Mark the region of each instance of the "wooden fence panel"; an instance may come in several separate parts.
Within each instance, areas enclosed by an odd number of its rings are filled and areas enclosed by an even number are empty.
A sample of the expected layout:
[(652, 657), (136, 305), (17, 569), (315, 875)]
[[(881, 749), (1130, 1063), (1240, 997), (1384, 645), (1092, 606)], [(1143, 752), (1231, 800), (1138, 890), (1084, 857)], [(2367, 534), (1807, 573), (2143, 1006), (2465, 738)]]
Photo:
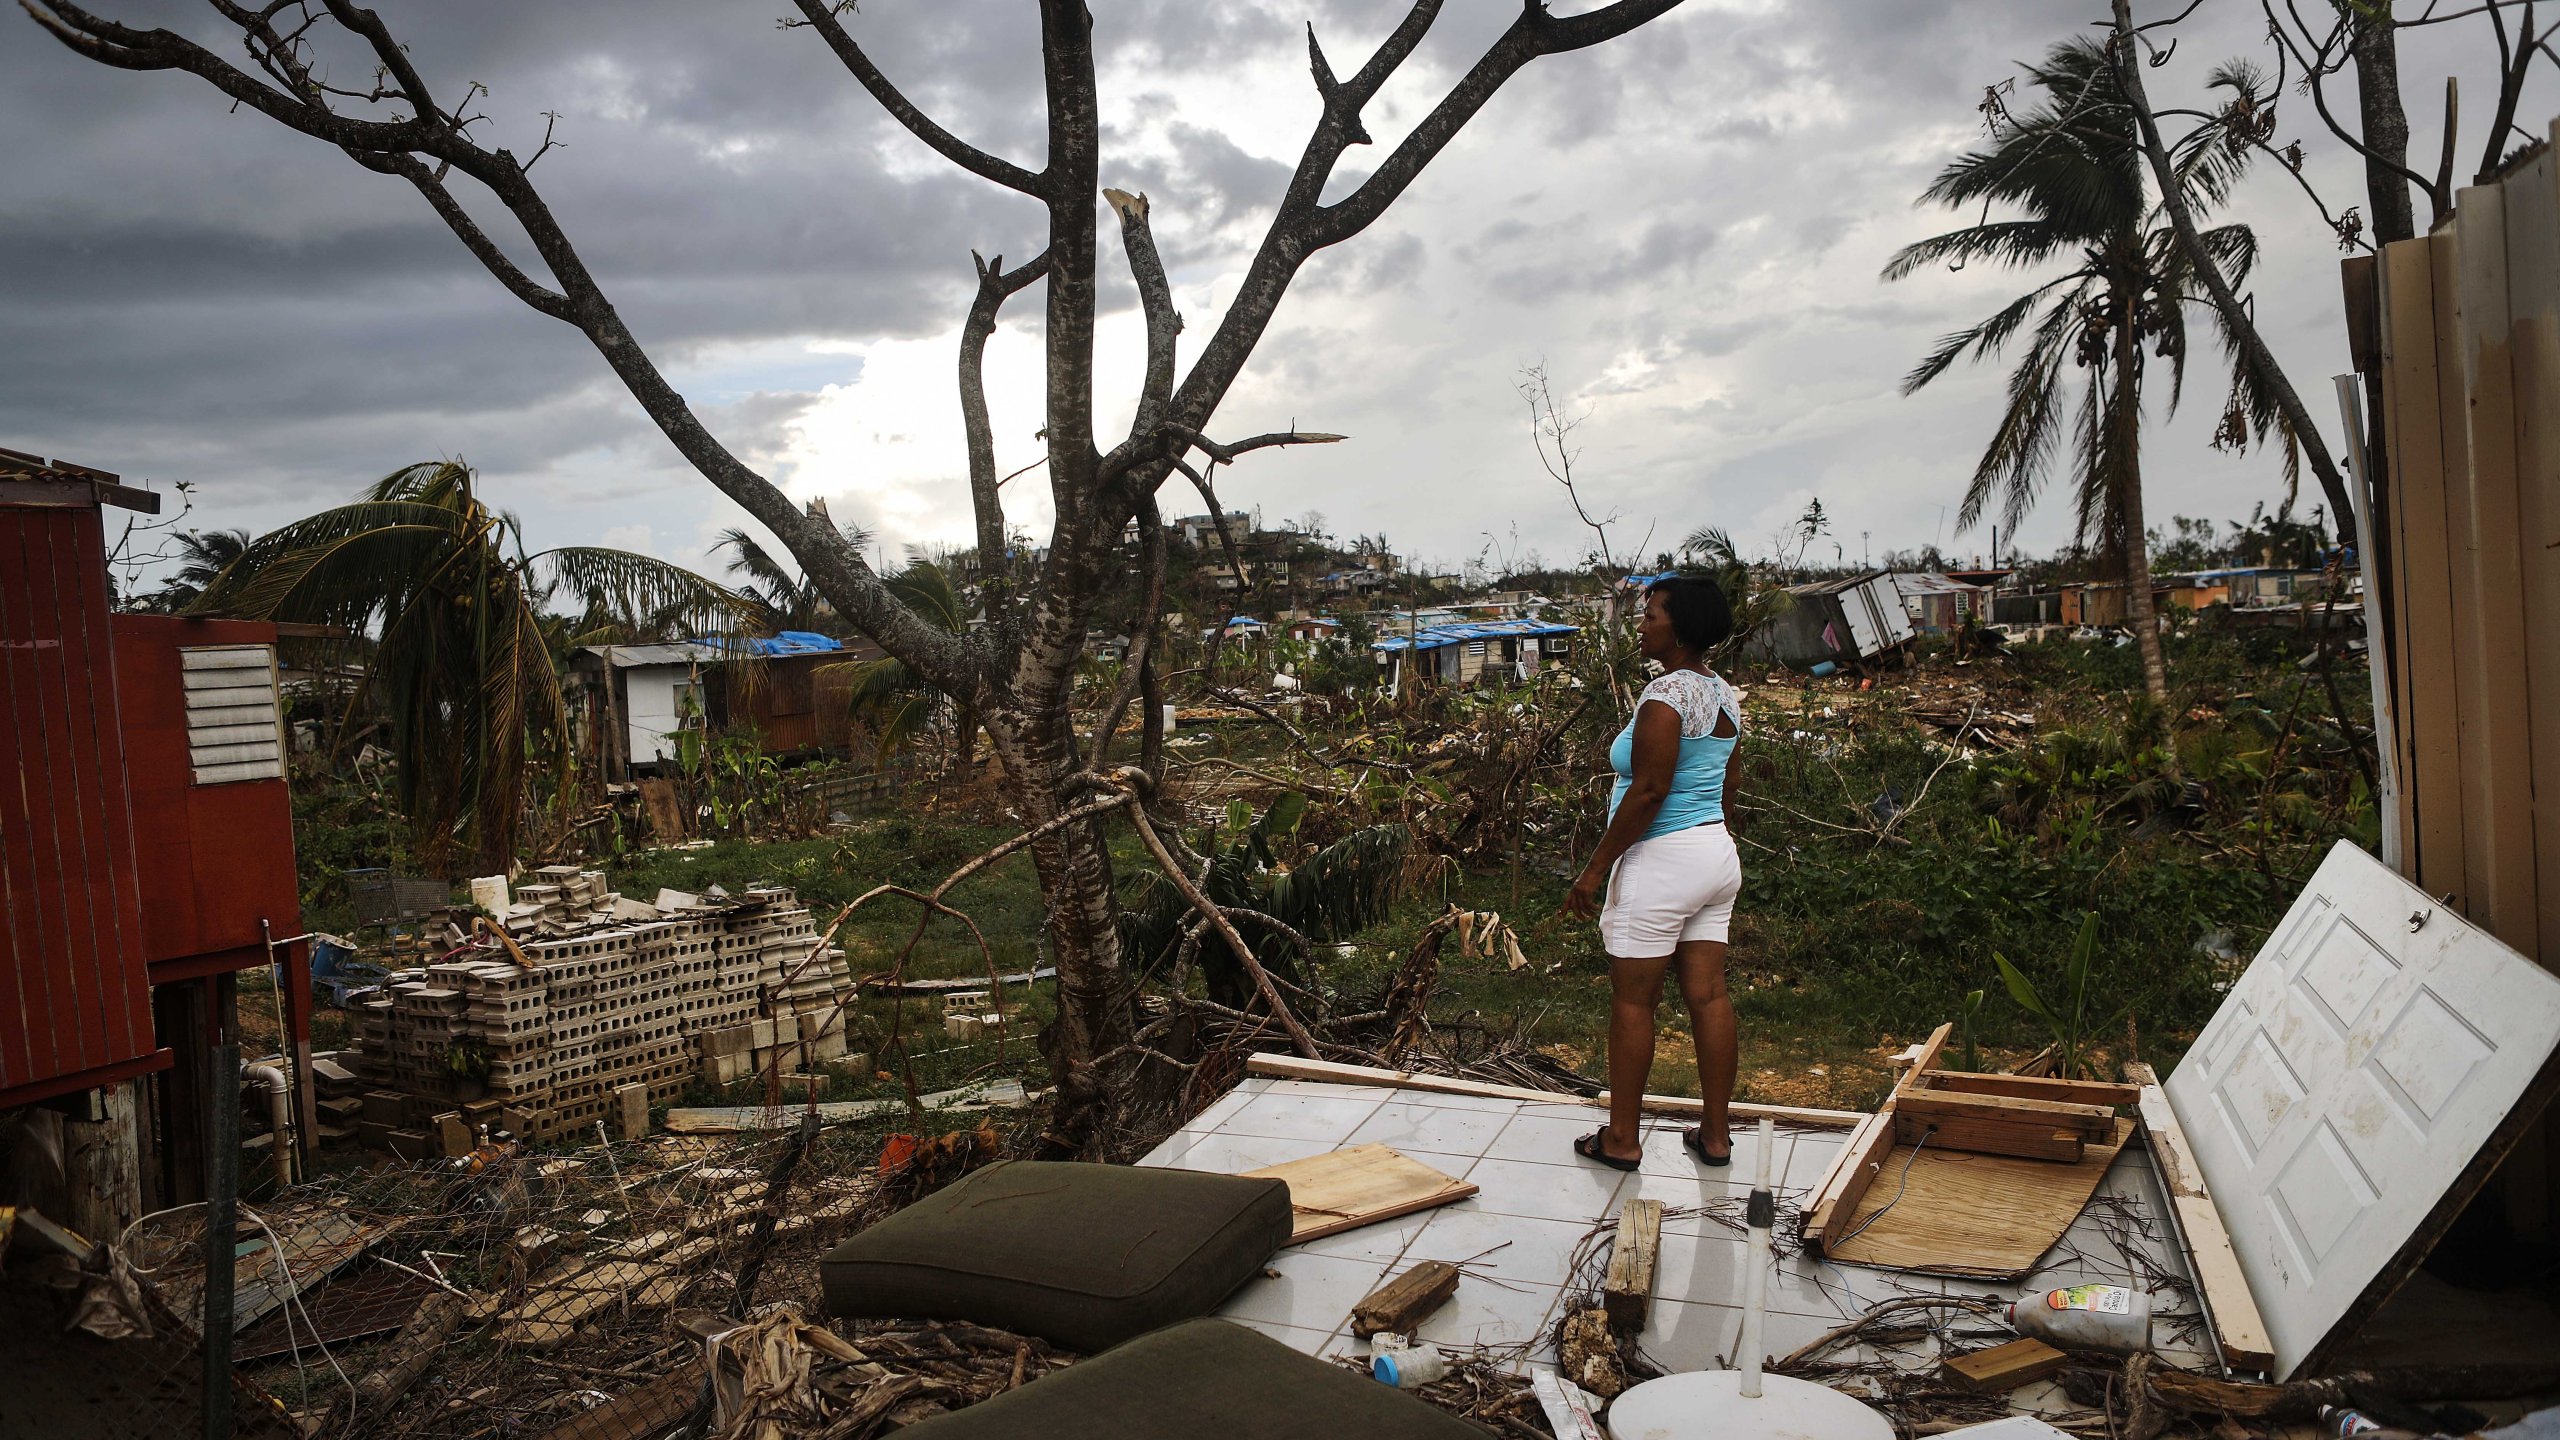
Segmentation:
[(2452, 242), (2457, 328), (2439, 330), (2453, 351), (2446, 366), (2447, 417), (2463, 416), (2463, 453), (2468, 474), (2448, 491), (2459, 495), (2462, 521), (2453, 534), (2461, 640), (2466, 906), (2472, 920), (2527, 954), (2538, 948), (2534, 810), (2515, 800), (2532, 792), (2532, 762), (2516, 483), (2504, 223), (2498, 186), (2481, 186), (2464, 192), (2459, 222), (2443, 240)]
[(2412, 857), (2418, 883), (2432, 894), (2459, 894), (2465, 886), (2459, 713), (2451, 570), (2448, 544), (2443, 420), (2440, 389), (2432, 243), (2422, 238), (2388, 244), (2383, 251), (2383, 362), (2390, 380), (2389, 473), (2399, 542), (2394, 549), (2407, 706), (2400, 712), (2408, 737), (2407, 796), (2416, 842)]

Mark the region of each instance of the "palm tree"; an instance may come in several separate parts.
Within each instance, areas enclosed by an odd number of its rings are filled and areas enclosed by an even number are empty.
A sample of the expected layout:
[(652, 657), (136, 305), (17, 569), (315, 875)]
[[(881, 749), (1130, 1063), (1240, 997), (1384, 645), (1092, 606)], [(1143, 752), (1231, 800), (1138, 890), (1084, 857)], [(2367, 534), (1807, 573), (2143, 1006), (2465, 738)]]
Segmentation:
[[(713, 552), (729, 551), (728, 574), (745, 577), (734, 589), (763, 608), (771, 625), (778, 630), (818, 630), (834, 615), (815, 585), (769, 553), (758, 540), (739, 527), (725, 529), (711, 547)], [(847, 524), (841, 528), (849, 546), (857, 552), (868, 548), (872, 536), (859, 525)]]
[(246, 528), (206, 531), (188, 530), (172, 537), (172, 557), (179, 565), (162, 587), (141, 601), (145, 608), (172, 615), (186, 611), (213, 580), (247, 548), (252, 538)]
[[(896, 657), (885, 656), (869, 661), (834, 664), (819, 668), (822, 677), (845, 673), (851, 680), (850, 704), (854, 714), (869, 724), (876, 738), (875, 763), (885, 766), (889, 758), (928, 731), (943, 705), (942, 693)], [(968, 605), (946, 570), (930, 561), (916, 560), (884, 583), (899, 600), (934, 626), (954, 635), (968, 629)], [(974, 749), (975, 716), (963, 709), (955, 742), (958, 761), (966, 765)]]
[[(2172, 411), (2184, 380), (2186, 305), (2207, 302), (2151, 192), (2137, 125), (2103, 45), (2077, 38), (2057, 45), (2027, 75), (2043, 97), (2023, 116), (1997, 110), (1989, 149), (1968, 153), (1942, 171), (1921, 198), (1961, 210), (1981, 208), (1977, 223), (1908, 246), (1893, 257), (1883, 276), (1895, 281), (1941, 261), (1955, 268), (1984, 259), (2012, 268), (2069, 267), (1973, 326), (1947, 336), (1902, 382), (1907, 395), (1938, 379), (1959, 357), (1991, 358), (2023, 330), (2027, 348), (2007, 379), (2005, 408), (1962, 498), (1960, 526), (1974, 525), (1997, 499), (2002, 522), (2014, 530), (2039, 497), (2064, 438), (2070, 441), (2078, 541), (2096, 552), (2104, 573), (2124, 580), (2149, 694), (2165, 702), (2166, 676), (2151, 588), (2140, 472), (2144, 347), (2168, 364)], [(2210, 143), (2182, 152), (2176, 165), (2190, 205), (2200, 216), (2228, 196), (2247, 153)], [(2263, 437), (2278, 423), (2273, 397), (2264, 393), (2225, 335), (2235, 366), (2226, 435)], [(2257, 253), (2249, 227), (2233, 224), (2204, 232), (2205, 245), (2236, 283), (2246, 278)], [(2082, 373), (2076, 412), (2065, 418), (2065, 378), (2075, 369)]]
[(368, 488), (356, 502), (321, 512), (257, 539), (215, 577), (192, 607), (193, 612), (333, 625), (370, 640), (364, 684), (389, 715), (401, 805), (419, 832), (421, 853), (440, 868), (457, 848), (484, 869), (503, 869), (513, 856), (535, 762), (558, 768), (568, 762), (566, 708), (552, 646), (575, 642), (543, 613), (555, 596), (572, 596), (593, 628), (626, 635), (735, 635), (757, 615), (745, 598), (677, 566), (622, 550), (572, 547), (527, 554), (516, 519), (479, 502), (466, 464), (442, 460), (403, 467)]

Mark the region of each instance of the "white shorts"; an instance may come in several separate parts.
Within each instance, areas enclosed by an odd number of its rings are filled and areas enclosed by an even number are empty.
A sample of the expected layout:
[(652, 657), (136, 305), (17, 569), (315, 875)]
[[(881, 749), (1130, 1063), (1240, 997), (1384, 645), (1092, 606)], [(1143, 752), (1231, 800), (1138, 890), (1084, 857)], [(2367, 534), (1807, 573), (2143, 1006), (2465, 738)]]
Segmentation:
[(1708, 823), (1639, 841), (1624, 853), (1614, 869), (1599, 923), (1605, 949), (1614, 958), (1652, 958), (1670, 955), (1681, 941), (1726, 941), (1742, 878), (1737, 847), (1723, 823)]

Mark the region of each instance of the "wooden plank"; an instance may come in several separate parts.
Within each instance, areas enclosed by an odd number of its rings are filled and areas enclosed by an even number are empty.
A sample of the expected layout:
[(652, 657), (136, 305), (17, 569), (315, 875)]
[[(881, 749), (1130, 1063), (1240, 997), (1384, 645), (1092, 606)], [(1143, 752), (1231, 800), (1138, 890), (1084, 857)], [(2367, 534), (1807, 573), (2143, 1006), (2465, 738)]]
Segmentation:
[(1663, 1203), (1656, 1200), (1628, 1200), (1622, 1210), (1602, 1291), (1603, 1306), (1613, 1327), (1626, 1334), (1642, 1330), (1647, 1321), (1659, 1255)]
[(1898, 1144), (1950, 1151), (2077, 1164), (2084, 1156), (2088, 1139), (2076, 1131), (2029, 1125), (2005, 1118), (1919, 1116), (1898, 1105), (1892, 1117), (1892, 1132)]
[(2139, 1087), (2118, 1083), (1998, 1074), (1940, 1071), (1928, 1075), (1923, 1088), (1939, 1092), (2002, 1096), (2101, 1106), (2130, 1106), (2138, 1102)]
[[(1591, 1097), (1402, 1070), (1306, 1058), (1276, 1053), (1256, 1053), (1247, 1059), (1246, 1073), (1265, 1077), (1511, 1099), (1543, 1104), (1574, 1104), (1606, 1109), (1607, 1092)], [(1852, 1129), (1870, 1117), (1861, 1112), (1734, 1102), (1729, 1111), (1737, 1119), (1769, 1118), (1784, 1123), (1830, 1128)], [(1703, 1103), (1693, 1097), (1645, 1095), (1640, 1107), (1648, 1113), (1694, 1116), (1702, 1113)]]
[(1982, 1393), (2005, 1393), (2059, 1372), (2068, 1361), (2064, 1352), (2034, 1338), (2025, 1338), (1948, 1358), (1941, 1366), (1941, 1377), (1962, 1388)]
[(2458, 893), (2465, 884), (2453, 602), (2445, 498), (2447, 479), (2436, 342), (2436, 314), (2431, 243), (2423, 238), (2391, 243), (2383, 251), (2386, 367), (2394, 382), (2386, 430), (2392, 451), (2391, 484), (2399, 526), (2394, 545), (2405, 609), (2399, 654), (2409, 683), (2407, 710), (2412, 782), (2407, 793), (2414, 822), (2413, 879), (2432, 895)]
[(1445, 1174), (1382, 1145), (1372, 1144), (1339, 1150), (1246, 1173), (1251, 1178), (1280, 1179), (1289, 1185), (1293, 1217), (1292, 1245), (1461, 1200), (1479, 1192), (1477, 1185)]
[(1826, 1250), (1866, 1193), (1896, 1142), (1892, 1116), (1886, 1111), (1867, 1117), (1861, 1129), (1845, 1144), (1823, 1186), (1816, 1191), (1804, 1230), (1804, 1244), (1816, 1250)]
[(1951, 1022), (1940, 1026), (1922, 1043), (1918, 1055), (1912, 1064), (1904, 1071), (1894, 1087), (1894, 1096), (1898, 1096), (1920, 1085), (1924, 1076), (1936, 1071), (1943, 1052), (1955, 1028)]
[(2530, 803), (2536, 830), (2538, 945), (2518, 947), (2548, 969), (2560, 970), (2560, 548), (2560, 460), (2560, 162), (2547, 150), (2513, 173), (2504, 188), (2505, 255), (2510, 323), (2508, 338), (2520, 549), (2523, 560), (2521, 635), (2526, 643), (2534, 782)]
[(2518, 543), (2515, 447), (2502, 186), (2481, 186), (2463, 190), (2457, 226), (2432, 241), (2439, 261), (2438, 304), (2441, 313), (2450, 293), (2459, 324), (2441, 337), (2449, 416), (2460, 415), (2465, 468), (2449, 492), (2453, 497), (2455, 576), (2457, 597), (2467, 875), (2463, 906), (2472, 920), (2518, 949), (2532, 947), (2536, 937), (2534, 823), (2531, 806), (2511, 802), (2533, 789), (2521, 549)]
[(1409, 1335), (1453, 1296), (1460, 1279), (1460, 1271), (1450, 1262), (1433, 1260), (1422, 1262), (1375, 1289), (1352, 1307), (1350, 1324), (1353, 1335), (1363, 1339), (1382, 1333)]
[(2171, 1203), (2172, 1217), (2224, 1363), (2235, 1369), (2266, 1371), (2274, 1362), (2273, 1344), (2201, 1170), (2152, 1067), (2137, 1062), (2126, 1065), (2127, 1078), (2141, 1087), (2138, 1108), (2147, 1144)]
[(2112, 1134), (2115, 1117), (2109, 1106), (2003, 1096), (1950, 1093), (1923, 1088), (1897, 1097), (1893, 1105), (1897, 1116), (1927, 1122), (1962, 1122), (1973, 1125), (2006, 1125), (2039, 1133), (2062, 1130), (2088, 1139), (2103, 1139)]
[[(2534, 782), (2530, 797), (2535, 830), (2537, 945), (2522, 948), (2547, 969), (2560, 970), (2560, 649), (2560, 531), (2560, 164), (2547, 149), (2509, 175), (2504, 194), (2511, 386), (2515, 431), (2519, 547), (2523, 560), (2522, 603)], [(2560, 1115), (2520, 1142), (2501, 1182), (2508, 1194), (2511, 1218), (2523, 1233), (2549, 1234), (2560, 1211)], [(2539, 1170), (2541, 1185), (2529, 1186), (2528, 1170)]]

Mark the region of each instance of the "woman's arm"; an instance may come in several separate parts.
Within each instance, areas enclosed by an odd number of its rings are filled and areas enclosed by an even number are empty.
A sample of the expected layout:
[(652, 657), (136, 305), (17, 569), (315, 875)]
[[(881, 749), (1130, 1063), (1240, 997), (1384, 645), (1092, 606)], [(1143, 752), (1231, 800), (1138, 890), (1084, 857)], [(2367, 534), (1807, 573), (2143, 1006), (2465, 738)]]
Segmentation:
[(1617, 860), (1649, 830), (1669, 793), (1678, 758), (1682, 721), (1676, 708), (1665, 701), (1640, 702), (1634, 726), (1630, 786), (1588, 863), (1568, 892), (1562, 905), (1566, 912), (1587, 919), (1597, 914), (1601, 893)]

